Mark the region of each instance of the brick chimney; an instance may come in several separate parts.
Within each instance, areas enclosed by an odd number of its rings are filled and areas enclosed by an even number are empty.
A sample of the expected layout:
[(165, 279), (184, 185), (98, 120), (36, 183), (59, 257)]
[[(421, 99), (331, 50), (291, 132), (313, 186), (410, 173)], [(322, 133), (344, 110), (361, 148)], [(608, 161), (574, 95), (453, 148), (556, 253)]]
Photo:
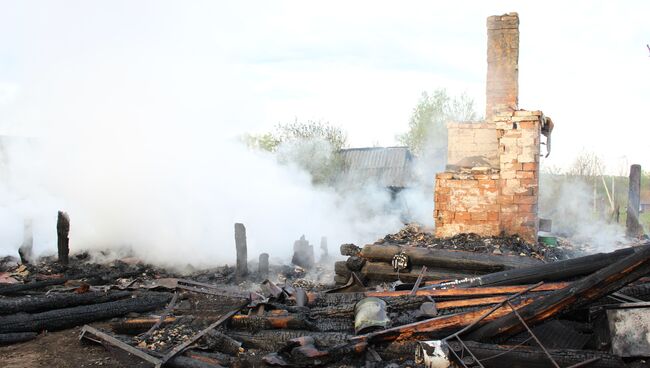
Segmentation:
[(487, 20), (488, 41), (487, 46), (487, 61), (488, 65), (487, 72), (486, 95), (486, 120), (491, 121), (495, 113), (501, 111), (512, 111), (518, 109), (518, 66), (519, 44), (519, 19), (517, 13), (512, 12), (498, 16), (490, 16)]

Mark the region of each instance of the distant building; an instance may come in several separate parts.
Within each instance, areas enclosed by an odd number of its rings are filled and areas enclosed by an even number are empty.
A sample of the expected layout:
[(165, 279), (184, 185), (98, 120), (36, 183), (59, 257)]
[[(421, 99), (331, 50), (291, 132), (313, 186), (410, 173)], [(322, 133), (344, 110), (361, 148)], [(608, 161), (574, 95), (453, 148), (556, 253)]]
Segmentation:
[(403, 189), (409, 186), (413, 178), (412, 167), (413, 156), (407, 147), (368, 147), (366, 148), (356, 148), (344, 149), (339, 152), (344, 162), (344, 170), (339, 177), (339, 184), (353, 185), (374, 184), (388, 189), (392, 192), (393, 196)]

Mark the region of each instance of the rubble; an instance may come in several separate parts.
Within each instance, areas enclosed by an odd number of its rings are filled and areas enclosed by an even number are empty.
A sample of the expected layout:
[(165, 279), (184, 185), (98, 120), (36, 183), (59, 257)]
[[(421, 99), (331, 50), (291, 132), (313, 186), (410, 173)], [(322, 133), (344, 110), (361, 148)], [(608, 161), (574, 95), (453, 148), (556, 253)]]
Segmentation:
[[(5, 344), (37, 338), (38, 333), (114, 318), (109, 325), (85, 326), (81, 332), (82, 341), (97, 341), (130, 354), (114, 356), (129, 366), (143, 360), (154, 366), (204, 367), (273, 366), (357, 366), (369, 364), (417, 367), (432, 359), (428, 354), (445, 354), (442, 360), (461, 366), (525, 366), (529, 359), (552, 359), (562, 366), (587, 362), (595, 367), (623, 367), (640, 356), (622, 358), (611, 350), (614, 345), (620, 350), (620, 343), (607, 328), (608, 311), (615, 307), (643, 309), (650, 298), (650, 280), (644, 277), (650, 270), (650, 247), (650, 243), (605, 254), (596, 254), (546, 263), (534, 257), (515, 256), (529, 259), (519, 263), (497, 262), (514, 256), (475, 252), (420, 246), (404, 246), (425, 253), (436, 251), (473, 253), (492, 263), (479, 263), (471, 257), (446, 265), (457, 274), (481, 270), (484, 274), (467, 278), (427, 279), (429, 267), (414, 267), (412, 273), (420, 275), (410, 284), (369, 283), (363, 276), (363, 267), (376, 262), (368, 260), (349, 275), (348, 284), (341, 288), (328, 290), (321, 283), (298, 277), (305, 274), (287, 272), (285, 267), (269, 266), (271, 275), (291, 276), (282, 285), (266, 280), (250, 288), (251, 283), (258, 275), (250, 271), (245, 282), (233, 276), (236, 271), (232, 267), (201, 271), (181, 276), (140, 263), (114, 262), (102, 266), (71, 255), (66, 271), (58, 275), (57, 260), (37, 262), (23, 268), (22, 284), (2, 286), (0, 303), (0, 341)], [(362, 259), (367, 248), (363, 246), (354, 257)], [(512, 267), (501, 272), (493, 264)], [(371, 247), (399, 247), (385, 243)], [(212, 278), (219, 283), (198, 281)], [(496, 354), (503, 354), (497, 361), (491, 357)], [(79, 293), (79, 284), (88, 285)]]

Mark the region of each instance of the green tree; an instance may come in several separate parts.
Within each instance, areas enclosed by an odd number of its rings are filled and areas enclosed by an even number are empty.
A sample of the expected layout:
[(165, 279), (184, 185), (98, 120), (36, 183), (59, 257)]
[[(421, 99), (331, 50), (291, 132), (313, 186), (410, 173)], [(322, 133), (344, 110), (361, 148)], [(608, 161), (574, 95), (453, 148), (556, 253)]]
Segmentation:
[(477, 119), (477, 114), (474, 108), (474, 101), (464, 93), (458, 96), (449, 96), (445, 89), (437, 89), (431, 95), (426, 92), (422, 93), (420, 100), (414, 109), (409, 122), (409, 130), (405, 133), (397, 136), (398, 143), (407, 146), (417, 156), (433, 154), (440, 157), (446, 155), (447, 141), (447, 131), (446, 122), (451, 121), (473, 121)]
[(288, 124), (277, 124), (272, 132), (256, 135), (247, 134), (243, 138), (244, 143), (249, 147), (274, 153), (278, 161), (283, 164), (293, 164), (311, 173), (313, 183), (322, 184), (331, 182), (342, 169), (344, 164), (338, 152), (347, 145), (347, 134), (340, 128), (332, 125), (327, 122), (316, 121), (296, 122)]

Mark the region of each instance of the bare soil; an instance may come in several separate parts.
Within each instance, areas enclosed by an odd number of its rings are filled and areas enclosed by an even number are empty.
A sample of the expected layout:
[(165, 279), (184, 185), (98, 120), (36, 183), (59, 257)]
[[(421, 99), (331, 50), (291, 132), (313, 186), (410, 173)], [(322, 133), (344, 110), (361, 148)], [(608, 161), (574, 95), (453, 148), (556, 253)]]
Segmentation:
[(50, 332), (40, 335), (35, 339), (27, 342), (0, 347), (0, 366), (11, 368), (38, 368), (42, 367), (61, 368), (94, 367), (119, 368), (130, 367), (122, 364), (111, 355), (102, 345), (83, 343), (79, 341), (80, 327), (70, 329), (56, 332)]

